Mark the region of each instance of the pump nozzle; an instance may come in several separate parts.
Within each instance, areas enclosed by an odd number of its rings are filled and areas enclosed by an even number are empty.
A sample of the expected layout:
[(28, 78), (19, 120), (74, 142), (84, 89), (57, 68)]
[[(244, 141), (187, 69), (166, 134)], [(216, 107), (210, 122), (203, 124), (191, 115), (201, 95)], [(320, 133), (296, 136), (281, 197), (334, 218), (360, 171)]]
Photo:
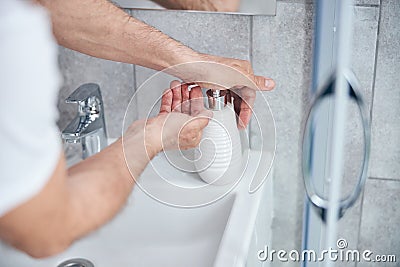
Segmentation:
[(209, 109), (214, 110), (222, 110), (225, 106), (227, 103), (231, 103), (231, 95), (229, 90), (209, 89), (206, 93), (208, 98), (209, 108)]

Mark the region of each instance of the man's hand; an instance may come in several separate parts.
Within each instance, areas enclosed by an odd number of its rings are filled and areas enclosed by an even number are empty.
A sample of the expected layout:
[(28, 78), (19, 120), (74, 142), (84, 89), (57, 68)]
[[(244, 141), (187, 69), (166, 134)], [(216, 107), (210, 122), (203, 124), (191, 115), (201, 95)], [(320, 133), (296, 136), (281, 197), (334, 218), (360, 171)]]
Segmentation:
[(162, 97), (160, 112), (156, 117), (136, 122), (130, 127), (124, 137), (126, 140), (130, 134), (135, 133), (140, 129), (143, 131), (146, 149), (148, 150), (149, 155), (154, 155), (162, 150), (183, 149), (187, 149), (196, 147), (200, 143), (202, 131), (207, 125), (212, 116), (212, 112), (204, 108), (202, 91), (200, 87), (193, 87), (189, 93), (188, 84), (182, 84), (178, 81), (174, 81), (170, 83), (170, 88), (165, 91)]
[[(234, 104), (235, 110), (239, 117), (238, 125), (240, 129), (244, 129), (248, 124), (251, 118), (256, 96), (256, 91), (252, 89), (254, 86), (241, 86), (241, 84), (238, 84), (230, 88), (234, 93)], [(217, 56), (216, 61), (222, 64), (225, 64), (245, 74), (247, 78), (253, 82), (256, 86), (258, 90), (265, 91), (269, 91), (275, 89), (275, 83), (273, 79), (261, 76), (255, 75), (252, 68), (251, 63), (248, 61), (226, 58), (218, 58)]]
[(189, 93), (188, 84), (182, 84), (178, 81), (173, 81), (170, 85), (170, 89), (165, 91), (162, 97), (162, 101), (159, 115), (154, 119), (149, 121), (149, 126), (154, 123), (157, 128), (161, 128), (163, 150), (176, 149), (187, 149), (196, 147), (199, 143), (202, 135), (202, 131), (207, 125), (212, 116), (212, 112), (204, 108), (202, 91), (200, 87), (193, 87)]
[[(261, 76), (255, 75), (252, 67), (250, 62), (246, 60), (242, 60), (215, 56), (211, 55), (203, 54), (199, 58), (209, 62), (213, 62), (227, 66), (237, 71), (237, 73), (232, 73), (233, 77), (230, 76), (231, 80), (229, 88), (237, 86), (242, 86), (246, 85), (250, 88), (257, 90), (262, 90), (268, 91), (274, 89), (275, 83), (273, 79)], [(242, 81), (246, 84), (241, 84), (240, 82), (242, 78), (240, 77), (233, 78), (238, 75), (240, 74), (244, 75), (249, 81)]]
[(275, 86), (275, 82), (270, 78), (254, 75), (252, 67), (249, 61), (221, 57), (203, 54), (199, 54), (188, 61), (165, 70), (170, 74), (180, 78), (187, 83), (194, 82), (203, 88), (218, 89), (223, 90), (230, 89), (236, 94), (233, 94), (234, 100), (235, 110), (239, 117), (238, 127), (244, 129), (248, 124), (252, 114), (252, 110), (255, 100), (257, 90), (264, 91), (272, 90)]

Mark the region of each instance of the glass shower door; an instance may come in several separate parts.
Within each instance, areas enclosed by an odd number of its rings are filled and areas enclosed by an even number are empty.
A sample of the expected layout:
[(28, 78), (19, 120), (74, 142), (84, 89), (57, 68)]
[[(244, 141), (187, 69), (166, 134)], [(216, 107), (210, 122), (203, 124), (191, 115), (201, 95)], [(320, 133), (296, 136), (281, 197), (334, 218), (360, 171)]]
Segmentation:
[[(352, 10), (351, 1), (335, 0), (317, 0), (315, 5), (316, 17), (314, 44), (313, 78), (311, 92), (313, 99), (305, 128), (303, 144), (303, 175), (307, 194), (304, 209), (302, 254), (302, 266), (342, 266), (337, 254), (347, 247), (346, 240), (338, 238), (338, 222), (345, 213), (347, 209), (353, 205), (359, 196), (365, 183), (369, 150), (369, 127), (368, 114), (356, 80), (350, 69), (352, 22)], [(343, 178), (347, 125), (350, 118), (347, 111), (355, 108), (359, 115), (358, 121), (362, 131), (363, 141), (360, 147), (361, 154), (359, 167), (354, 184), (347, 194), (343, 193), (343, 185), (348, 182)]]

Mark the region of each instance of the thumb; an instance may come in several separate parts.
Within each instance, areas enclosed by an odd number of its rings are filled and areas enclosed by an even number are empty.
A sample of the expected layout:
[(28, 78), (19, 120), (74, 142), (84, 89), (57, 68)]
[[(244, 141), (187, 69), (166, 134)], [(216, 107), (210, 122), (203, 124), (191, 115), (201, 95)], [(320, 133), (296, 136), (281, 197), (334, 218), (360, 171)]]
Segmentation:
[(208, 125), (209, 121), (213, 116), (213, 112), (210, 110), (205, 109), (198, 113), (196, 117), (196, 121), (199, 128), (202, 129), (206, 127)]
[(257, 86), (260, 90), (266, 90), (268, 91), (274, 89), (275, 85), (275, 83), (273, 79), (268, 78), (261, 76), (254, 76), (254, 80)]

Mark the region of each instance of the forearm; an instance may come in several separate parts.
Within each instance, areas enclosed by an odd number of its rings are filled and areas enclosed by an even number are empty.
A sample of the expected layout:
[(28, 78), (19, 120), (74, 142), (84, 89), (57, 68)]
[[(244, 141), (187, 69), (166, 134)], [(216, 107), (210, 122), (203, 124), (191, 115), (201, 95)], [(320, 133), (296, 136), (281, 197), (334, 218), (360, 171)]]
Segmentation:
[(96, 57), (139, 65), (158, 70), (161, 70), (170, 66), (189, 61), (197, 57), (197, 53), (191, 49), (185, 46), (152, 27), (136, 19), (131, 17), (119, 8), (105, 0), (37, 0), (50, 11), (52, 20), (54, 33), (59, 43), (68, 48)]
[[(68, 207), (66, 211), (67, 218), (71, 218), (65, 226), (72, 235), (67, 238), (73, 241), (94, 230), (108, 221), (115, 216), (124, 204), (133, 187), (134, 182), (125, 163), (123, 155), (121, 142), (119, 141), (94, 156), (72, 167), (68, 171), (67, 185), (68, 191)], [(141, 169), (144, 169), (145, 164), (141, 164)]]
[[(146, 146), (142, 125), (136, 122), (133, 126), (135, 132), (124, 136), (124, 140), (120, 139), (108, 147), (103, 151), (88, 159), (74, 166), (68, 170), (68, 184), (70, 199), (70, 217), (73, 218), (69, 223), (71, 227), (70, 231), (75, 233), (74, 240), (104, 224), (116, 215), (126, 202), (136, 181), (149, 162), (161, 149), (150, 150)], [(86, 218), (82, 222), (82, 218)]]
[(17, 248), (35, 257), (47, 257), (63, 251), (74, 241), (103, 225), (116, 215), (126, 202), (134, 184), (134, 178), (137, 179), (150, 160), (159, 150), (147, 150), (144, 141), (143, 128), (137, 127), (136, 132), (129, 137), (127, 141), (130, 148), (127, 153), (131, 162), (128, 171), (123, 150), (122, 140), (119, 140), (99, 153), (72, 167), (66, 172), (64, 157), (61, 156), (52, 176), (44, 188), (30, 200), (0, 218), (0, 238)]

